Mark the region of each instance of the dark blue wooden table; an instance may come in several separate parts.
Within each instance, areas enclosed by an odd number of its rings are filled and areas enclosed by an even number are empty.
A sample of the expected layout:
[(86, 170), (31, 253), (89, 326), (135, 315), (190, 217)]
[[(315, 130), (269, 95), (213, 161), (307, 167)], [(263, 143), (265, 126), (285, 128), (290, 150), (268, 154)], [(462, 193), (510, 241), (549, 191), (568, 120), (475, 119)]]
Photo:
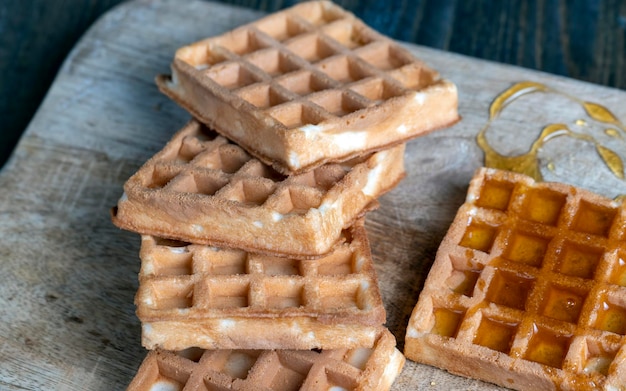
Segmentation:
[[(527, 67), (622, 89), (626, 89), (626, 0), (515, 0), (499, 1), (475, 0), (335, 0), (338, 4), (352, 11), (376, 29), (396, 39), (485, 59)], [(0, 165), (4, 163), (43, 98), (63, 60), (79, 38), (95, 19), (123, 0), (2, 0), (0, 6)], [(295, 4), (297, 0), (220, 0), (224, 2), (271, 12)]]

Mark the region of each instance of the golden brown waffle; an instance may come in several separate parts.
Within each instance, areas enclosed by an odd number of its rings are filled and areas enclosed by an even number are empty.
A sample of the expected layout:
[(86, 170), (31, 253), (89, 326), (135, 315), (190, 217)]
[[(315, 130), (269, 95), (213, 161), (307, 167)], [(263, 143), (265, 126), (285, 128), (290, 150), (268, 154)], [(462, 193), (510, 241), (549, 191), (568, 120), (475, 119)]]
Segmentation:
[(538, 183), (523, 175), (481, 168), (471, 182), (466, 202), (460, 209), (441, 246), (407, 328), (405, 351), (407, 358), (446, 369), (451, 372), (488, 381), (517, 390), (626, 390), (626, 350), (624, 346), (626, 330), (626, 214), (624, 206), (590, 192), (562, 184)]
[(120, 227), (144, 234), (181, 240), (186, 242), (242, 249), (253, 252), (289, 255), (298, 257), (317, 256), (329, 252), (339, 239), (342, 230), (350, 225), (376, 203), (376, 198), (396, 185), (404, 176), (403, 145), (339, 164), (328, 164), (306, 173), (286, 177), (251, 157), (236, 145), (192, 120), (158, 153), (127, 181), (124, 187), (125, 192), (113, 213), (113, 222)]
[(211, 350), (191, 349), (176, 353), (158, 350), (149, 352), (130, 385), (127, 391), (181, 390), (185, 391), (198, 390), (269, 391), (293, 391), (340, 390), (387, 391), (404, 366), (405, 358), (395, 347), (395, 337), (385, 329), (381, 329), (375, 343), (366, 348), (327, 350), (318, 351), (308, 350)]
[(458, 121), (456, 87), (420, 61), (398, 44), (371, 29), (353, 15), (328, 0), (300, 4), (219, 36), (206, 39), (178, 50), (172, 65), (172, 78), (162, 76), (156, 79), (160, 89), (199, 119), (238, 144), (260, 160), (286, 174), (305, 171), (325, 163), (346, 160), (368, 151), (380, 150)]
[(181, 350), (191, 347), (211, 349), (322, 349), (347, 348), (371, 345), (385, 320), (385, 312), (379, 290), (363, 219), (359, 219), (345, 234), (347, 240), (328, 256), (313, 260), (299, 260), (252, 254), (239, 250), (230, 250), (158, 239), (151, 236), (142, 236), (140, 284), (136, 298), (137, 314), (142, 323), (142, 338), (144, 346), (149, 349)]

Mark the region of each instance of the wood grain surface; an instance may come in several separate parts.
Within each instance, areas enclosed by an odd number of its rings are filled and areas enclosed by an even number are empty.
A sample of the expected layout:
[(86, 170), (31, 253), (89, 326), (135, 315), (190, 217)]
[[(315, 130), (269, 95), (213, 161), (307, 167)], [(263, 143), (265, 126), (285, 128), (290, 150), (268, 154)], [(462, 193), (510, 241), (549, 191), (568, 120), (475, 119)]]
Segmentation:
[[(121, 195), (123, 182), (188, 120), (189, 115), (159, 93), (153, 81), (156, 74), (167, 72), (176, 47), (225, 31), (259, 16), (258, 12), (209, 2), (164, 0), (139, 0), (123, 4), (97, 22), (74, 48), (6, 167), (0, 172), (0, 355), (0, 389), (122, 390), (130, 381), (146, 353), (140, 344), (140, 329), (133, 302), (137, 284), (139, 235), (118, 230), (110, 223), (109, 210)], [(484, 154), (475, 141), (478, 132), (488, 124), (490, 104), (516, 82), (528, 80), (550, 87), (549, 91), (524, 95), (503, 108), (489, 125), (486, 135), (491, 146), (503, 155), (525, 154), (546, 124), (561, 123), (576, 131), (590, 135), (595, 142), (564, 136), (547, 141), (538, 154), (538, 163), (544, 178), (583, 186), (611, 197), (626, 193), (626, 182), (609, 169), (597, 151), (597, 144), (613, 150), (619, 162), (626, 158), (623, 124), (626, 120), (626, 92), (501, 64), (492, 63), (407, 44), (408, 48), (459, 86), (461, 122), (453, 127), (409, 142), (406, 155), (408, 176), (396, 189), (381, 199), (381, 207), (368, 215), (367, 224), (390, 328), (402, 349), (406, 325), (440, 241), (462, 201), (473, 171), (483, 164)], [(392, 390), (498, 390), (496, 386), (447, 374), (439, 369), (408, 362)], [(580, 99), (602, 105), (612, 112), (615, 122), (594, 120), (582, 107)]]

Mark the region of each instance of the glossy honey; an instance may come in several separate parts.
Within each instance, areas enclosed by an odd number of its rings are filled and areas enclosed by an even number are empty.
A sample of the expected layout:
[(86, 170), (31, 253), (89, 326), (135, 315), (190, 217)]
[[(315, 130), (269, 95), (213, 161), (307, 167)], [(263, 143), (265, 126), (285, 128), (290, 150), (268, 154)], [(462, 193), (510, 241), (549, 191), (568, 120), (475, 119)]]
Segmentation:
[[(526, 153), (513, 156), (508, 156), (498, 153), (488, 142), (486, 134), (492, 123), (506, 107), (521, 97), (533, 93), (552, 93), (564, 97), (581, 106), (589, 117), (597, 122), (610, 126), (604, 129), (604, 133), (614, 138), (621, 138), (622, 133), (626, 132), (626, 125), (619, 120), (607, 107), (599, 104), (582, 100), (576, 97), (551, 88), (544, 84), (528, 81), (523, 81), (515, 84), (503, 92), (494, 99), (489, 109), (489, 118), (487, 123), (478, 134), (476, 141), (485, 154), (485, 166), (522, 173), (532, 177), (540, 182), (543, 178), (539, 164), (538, 152), (549, 141), (558, 137), (570, 137), (585, 141), (594, 145), (598, 154), (608, 169), (617, 177), (621, 179), (625, 179), (625, 171), (623, 158), (613, 151), (609, 146), (603, 145), (592, 134), (573, 131), (567, 124), (560, 123), (544, 124), (537, 124), (542, 127), (539, 135), (532, 144)], [(573, 121), (577, 126), (584, 127), (588, 126), (588, 121), (579, 118)], [(554, 161), (549, 163), (554, 171)]]
[(562, 368), (562, 364), (571, 342), (571, 335), (560, 335), (555, 333), (550, 330), (540, 327), (535, 326), (527, 348), (525, 357), (526, 359), (556, 368)]

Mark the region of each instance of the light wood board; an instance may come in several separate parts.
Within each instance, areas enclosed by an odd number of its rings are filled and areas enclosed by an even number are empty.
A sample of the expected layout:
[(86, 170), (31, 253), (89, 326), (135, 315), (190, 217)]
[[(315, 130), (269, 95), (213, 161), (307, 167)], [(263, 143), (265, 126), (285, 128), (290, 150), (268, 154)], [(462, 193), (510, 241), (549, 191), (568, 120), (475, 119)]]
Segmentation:
[[(249, 10), (200, 1), (136, 0), (119, 6), (97, 22), (74, 48), (10, 161), (0, 172), (0, 389), (114, 390), (126, 388), (146, 353), (140, 343), (140, 329), (133, 302), (137, 284), (139, 235), (118, 230), (110, 223), (109, 210), (121, 195), (123, 182), (188, 120), (190, 116), (158, 92), (153, 81), (156, 74), (169, 72), (169, 64), (177, 47), (230, 29), (261, 15)], [(625, 131), (619, 128), (626, 119), (626, 92), (409, 45), (409, 49), (459, 86), (461, 122), (450, 128), (410, 142), (406, 154), (408, 176), (395, 190), (382, 198), (380, 209), (368, 215), (367, 224), (391, 331), (403, 348), (405, 327), (437, 248), (464, 197), (470, 177), (485, 159), (475, 135), (488, 123), (490, 102), (514, 83), (528, 80), (546, 85), (556, 92), (528, 94), (510, 103), (491, 124), (487, 134), (491, 146), (504, 155), (525, 153), (545, 125), (562, 122), (574, 130), (593, 135), (595, 141), (626, 159)], [(593, 142), (563, 136), (546, 142), (537, 156), (544, 178), (580, 185), (611, 197), (626, 193), (626, 182), (610, 171), (599, 156)], [(408, 361), (393, 390), (497, 390), (496, 386), (447, 374), (441, 370)], [(591, 119), (574, 98), (599, 103), (611, 110), (618, 122), (613, 124)]]

